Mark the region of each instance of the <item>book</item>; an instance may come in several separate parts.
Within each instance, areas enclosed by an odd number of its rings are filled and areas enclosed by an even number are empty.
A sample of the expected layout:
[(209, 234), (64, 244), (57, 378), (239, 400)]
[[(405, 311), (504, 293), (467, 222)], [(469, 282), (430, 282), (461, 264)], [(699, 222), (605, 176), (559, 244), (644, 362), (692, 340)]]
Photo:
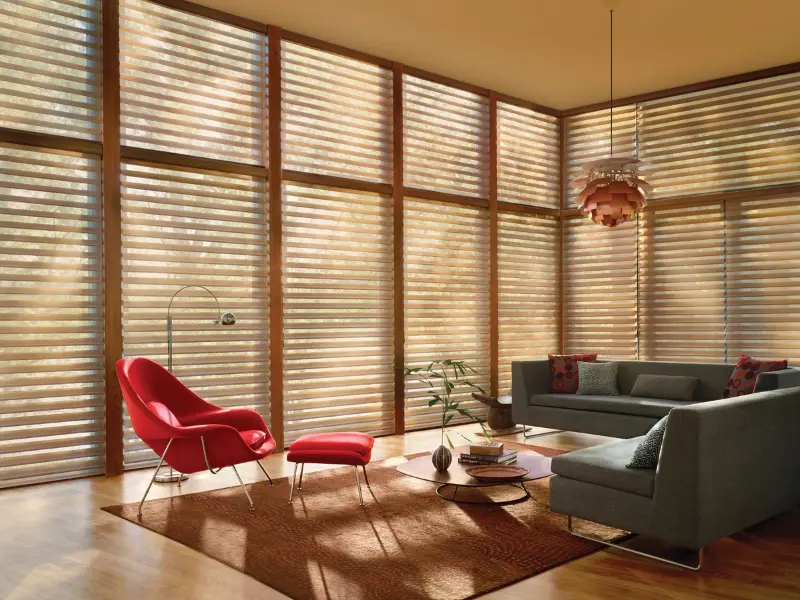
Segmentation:
[(508, 461), (512, 460), (516, 460), (517, 453), (514, 449), (509, 451), (504, 451), (500, 456), (493, 456), (477, 455), (469, 453), (461, 453), (459, 461), (469, 462), (471, 464), (507, 464)]
[(496, 456), (500, 456), (503, 452), (504, 447), (502, 442), (496, 442), (485, 441), (470, 445), (470, 454), (475, 455)]
[(487, 461), (480, 458), (468, 458), (460, 457), (457, 461), (461, 464), (473, 466), (494, 465), (505, 465), (514, 464), (517, 460), (517, 456), (512, 456), (505, 459), (498, 461)]

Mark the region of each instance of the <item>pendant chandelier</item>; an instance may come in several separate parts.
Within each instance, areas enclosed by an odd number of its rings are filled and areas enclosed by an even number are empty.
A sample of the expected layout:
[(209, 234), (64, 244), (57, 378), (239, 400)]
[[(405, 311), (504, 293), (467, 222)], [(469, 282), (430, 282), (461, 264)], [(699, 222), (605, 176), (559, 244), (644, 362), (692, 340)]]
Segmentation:
[(611, 87), (609, 113), (610, 111), (610, 152), (608, 158), (593, 161), (582, 165), (582, 173), (571, 182), (571, 187), (576, 190), (581, 190), (576, 201), (584, 215), (599, 224), (609, 227), (614, 227), (633, 219), (646, 205), (646, 194), (652, 193), (652, 187), (636, 175), (641, 161), (633, 157), (613, 157), (613, 9), (610, 13), (611, 43), (611, 62), (610, 79)]

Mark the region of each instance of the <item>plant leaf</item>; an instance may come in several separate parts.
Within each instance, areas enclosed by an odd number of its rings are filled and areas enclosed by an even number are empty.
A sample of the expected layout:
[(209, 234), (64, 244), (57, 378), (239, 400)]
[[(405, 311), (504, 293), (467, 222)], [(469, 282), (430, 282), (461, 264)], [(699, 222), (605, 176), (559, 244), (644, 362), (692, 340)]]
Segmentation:
[(449, 434), (445, 434), (445, 436), (451, 449), (454, 449), (455, 447), (451, 439), (450, 438)]

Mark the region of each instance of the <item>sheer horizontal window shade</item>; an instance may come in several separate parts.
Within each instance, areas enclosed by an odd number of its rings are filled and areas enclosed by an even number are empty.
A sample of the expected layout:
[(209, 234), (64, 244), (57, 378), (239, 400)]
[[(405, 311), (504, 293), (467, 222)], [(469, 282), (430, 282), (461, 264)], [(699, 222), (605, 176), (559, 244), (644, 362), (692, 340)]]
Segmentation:
[[(217, 313), (215, 301), (204, 289), (186, 289), (172, 304), (174, 373), (197, 394), (222, 407), (251, 407), (267, 417), (269, 404), (268, 307), (268, 268), (267, 209), (264, 179), (183, 169), (158, 168), (129, 163), (122, 166), (122, 205), (123, 353), (127, 356), (146, 356), (167, 364), (166, 314), (171, 296), (184, 285), (206, 285), (218, 297), (222, 310), (235, 313), (236, 324), (224, 327), (212, 325)], [(135, 435), (126, 416), (124, 427), (124, 461), (126, 468), (151, 464), (155, 457)]]
[(598, 353), (601, 359), (636, 359), (637, 301), (637, 241), (635, 221), (613, 228), (602, 227), (584, 218), (569, 218), (564, 221), (563, 258), (564, 353)]
[(393, 239), (391, 198), (367, 193), (289, 184), (284, 186), (283, 215), (284, 418), (286, 439), (289, 443), (304, 433), (355, 430), (377, 435), (393, 432)]
[(404, 184), (409, 187), (452, 193), (484, 198), (488, 196), (489, 128), (488, 99), (480, 95), (404, 74), (403, 85), (404, 150)]
[(559, 209), (560, 197), (560, 138), (558, 118), (515, 105), (497, 102), (497, 119), (498, 199), (504, 201)]
[(282, 46), (282, 87), (283, 169), (294, 170), (386, 183), (391, 179), (392, 163), (392, 73), (388, 69), (312, 48), (293, 42), (283, 41)]
[(0, 126), (77, 138), (98, 139), (100, 130), (100, 0), (17, 0), (0, 2)]
[(794, 366), (800, 362), (800, 324), (796, 316), (800, 310), (800, 196), (790, 195), (753, 200), (729, 201), (726, 206), (727, 271), (726, 276), (728, 360), (733, 361), (742, 353), (761, 358), (788, 359)]
[(639, 216), (639, 284), (640, 360), (694, 362), (725, 362), (725, 316), (724, 297), (725, 245), (724, 210), (720, 202), (694, 206), (678, 206), (659, 208), (654, 204)]
[(498, 216), (498, 283), (499, 367), (499, 393), (511, 393), (511, 361), (547, 358), (548, 353), (558, 353), (560, 342), (560, 269), (559, 258), (560, 228), (557, 220), (524, 213), (500, 212)]
[[(611, 152), (611, 121), (609, 109), (601, 110), (565, 118), (564, 123), (564, 134), (566, 138), (566, 153), (565, 160), (566, 178), (565, 201), (564, 208), (571, 209), (576, 207), (575, 203), (579, 190), (575, 191), (569, 185), (573, 178), (581, 173), (583, 165), (588, 162), (609, 157)], [(613, 108), (613, 155), (633, 157), (636, 151), (637, 110), (635, 105), (628, 105)]]
[(0, 430), (0, 487), (26, 484), (98, 474), (104, 471), (104, 342), (102, 221), (100, 159), (94, 156), (30, 149), (0, 144), (0, 298)]
[[(489, 310), (488, 211), (481, 209), (453, 204), (406, 199), (404, 205), (404, 262), (405, 354), (406, 366), (425, 366), (433, 360), (463, 360), (478, 371), (478, 375), (471, 375), (471, 380), (489, 391)], [(405, 423), (407, 429), (417, 429), (441, 425), (441, 406), (428, 407), (429, 396), (425, 385), (408, 379), (406, 385)], [(481, 407), (463, 390), (453, 397), (463, 400), (462, 408)], [(465, 422), (460, 416), (451, 423)]]
[(655, 187), (653, 198), (692, 195), (800, 181), (800, 73), (646, 102), (640, 106), (641, 118), (639, 129), (639, 156), (644, 162), (642, 172)]
[(121, 143), (126, 145), (241, 163), (263, 164), (265, 157), (266, 121), (266, 37), (260, 34), (142, 0), (120, 0)]

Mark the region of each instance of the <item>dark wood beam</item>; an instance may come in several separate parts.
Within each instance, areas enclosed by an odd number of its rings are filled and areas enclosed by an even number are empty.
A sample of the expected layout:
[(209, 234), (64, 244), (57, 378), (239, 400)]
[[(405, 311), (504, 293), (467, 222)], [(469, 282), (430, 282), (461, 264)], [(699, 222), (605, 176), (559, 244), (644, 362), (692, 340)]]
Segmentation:
[(371, 192), (384, 195), (392, 195), (392, 186), (388, 184), (384, 184), (329, 175), (290, 170), (282, 170), (282, 180), (343, 189)]
[(40, 148), (54, 149), (67, 151), (101, 155), (103, 150), (103, 145), (100, 141), (85, 140), (44, 133), (33, 132), (18, 130), (12, 128), (0, 127), (0, 142)]
[(342, 56), (353, 59), (382, 66), (388, 69), (393, 68), (393, 62), (373, 55), (341, 46), (328, 42), (285, 30), (281, 30), (283, 39)]
[(253, 20), (238, 16), (191, 2), (184, 0), (148, 0), (154, 3), (190, 14), (216, 20), (231, 25), (263, 34), (267, 33), (267, 25)]
[(395, 63), (393, 67), (393, 234), (394, 269), (393, 273), (394, 283), (394, 312), (393, 317), (394, 341), (394, 434), (405, 434), (405, 379), (404, 374), (405, 358), (404, 345), (405, 341), (404, 298), (404, 258), (403, 254), (404, 238), (404, 231), (403, 227), (404, 213), (403, 179), (404, 175), (403, 114), (403, 64)]
[(499, 395), (499, 296), (498, 285), (499, 281), (498, 266), (498, 169), (497, 93), (490, 91), (489, 96), (489, 268), (490, 346), (489, 350), (490, 364), (490, 393), (494, 396)]

